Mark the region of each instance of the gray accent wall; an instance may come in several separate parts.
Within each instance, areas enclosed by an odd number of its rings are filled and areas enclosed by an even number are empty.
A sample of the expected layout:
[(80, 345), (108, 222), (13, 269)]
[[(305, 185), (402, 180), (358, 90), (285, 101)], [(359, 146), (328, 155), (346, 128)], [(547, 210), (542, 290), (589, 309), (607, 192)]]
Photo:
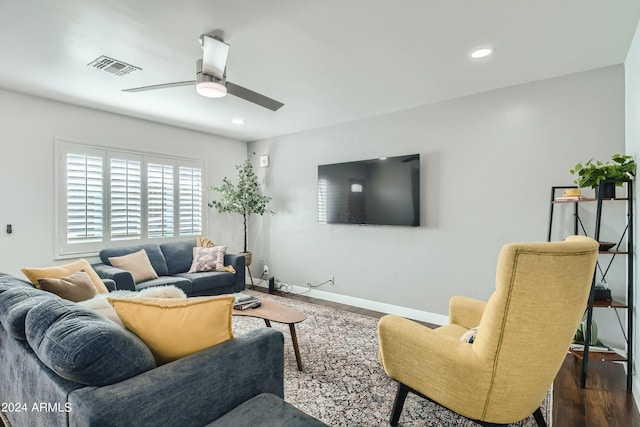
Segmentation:
[[(605, 159), (625, 149), (624, 120), (624, 66), (620, 65), (506, 88), (390, 114), (250, 143), (247, 151), (256, 153), (256, 168), (267, 194), (273, 197), (274, 216), (254, 217), (250, 224), (250, 242), (258, 271), (265, 261), (278, 281), (297, 286), (322, 283), (333, 276), (336, 284), (317, 288), (338, 300), (373, 301), (441, 315), (447, 315), (449, 297), (458, 294), (485, 299), (493, 292), (497, 254), (504, 243), (518, 241), (546, 241), (551, 185), (571, 185), (573, 178), (568, 171), (577, 163), (593, 157)], [(365, 226), (319, 224), (317, 218), (317, 165), (322, 164), (411, 153), (421, 153), (421, 227)], [(270, 155), (270, 167), (261, 169), (257, 164), (259, 155)]]

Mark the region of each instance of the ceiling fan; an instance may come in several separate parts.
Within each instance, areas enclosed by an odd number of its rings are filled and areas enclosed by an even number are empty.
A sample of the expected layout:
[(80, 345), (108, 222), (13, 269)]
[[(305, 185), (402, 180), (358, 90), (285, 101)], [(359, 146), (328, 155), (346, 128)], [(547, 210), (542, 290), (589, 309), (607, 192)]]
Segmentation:
[(195, 85), (197, 93), (203, 96), (215, 98), (224, 97), (228, 93), (271, 110), (276, 111), (284, 105), (283, 103), (251, 90), (233, 83), (226, 80), (226, 63), (230, 46), (224, 42), (220, 35), (213, 33), (200, 35), (199, 40), (203, 50), (203, 58), (196, 61), (196, 80), (176, 82), (141, 87), (124, 89), (125, 92), (137, 92), (183, 86)]

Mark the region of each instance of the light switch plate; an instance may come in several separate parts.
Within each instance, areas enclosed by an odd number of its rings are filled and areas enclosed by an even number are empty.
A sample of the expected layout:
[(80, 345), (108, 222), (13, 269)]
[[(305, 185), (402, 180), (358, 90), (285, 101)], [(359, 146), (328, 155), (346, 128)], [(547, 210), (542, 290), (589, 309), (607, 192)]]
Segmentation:
[(268, 167), (269, 165), (269, 156), (267, 155), (262, 155), (264, 156), (260, 156), (260, 167)]

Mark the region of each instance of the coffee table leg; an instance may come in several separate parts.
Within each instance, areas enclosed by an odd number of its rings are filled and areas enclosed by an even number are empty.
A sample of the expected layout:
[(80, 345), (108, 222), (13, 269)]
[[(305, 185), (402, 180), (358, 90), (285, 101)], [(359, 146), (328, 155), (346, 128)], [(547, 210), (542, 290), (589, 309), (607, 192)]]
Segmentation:
[(299, 350), (297, 336), (295, 328), (295, 324), (291, 323), (293, 324), (289, 324), (289, 327), (292, 340), (296, 359), (297, 365), (299, 371), (302, 371), (302, 367), (301, 358)]
[[(300, 355), (298, 343), (297, 336), (294, 323), (289, 324), (290, 333), (293, 345), (295, 355), (298, 369), (300, 371), (302, 371), (301, 355)], [(265, 323), (267, 327), (271, 327), (271, 323), (268, 319), (264, 319)]]

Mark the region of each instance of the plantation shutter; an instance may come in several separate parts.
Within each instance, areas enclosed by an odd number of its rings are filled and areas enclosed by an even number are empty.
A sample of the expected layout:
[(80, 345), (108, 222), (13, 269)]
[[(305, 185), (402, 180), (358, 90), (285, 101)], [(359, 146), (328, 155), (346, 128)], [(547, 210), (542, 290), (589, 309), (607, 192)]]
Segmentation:
[(155, 163), (147, 163), (147, 202), (148, 238), (173, 237), (174, 219), (174, 167), (171, 165)]
[(93, 242), (102, 242), (103, 235), (103, 157), (96, 155), (66, 153), (65, 169), (66, 193), (66, 244), (73, 244)]
[(93, 256), (105, 247), (121, 245), (123, 240), (135, 240), (137, 244), (144, 244), (152, 240), (169, 239), (179, 236), (191, 236), (204, 234), (203, 205), (203, 179), (206, 174), (204, 162), (196, 159), (177, 158), (120, 150), (114, 150), (56, 139), (56, 156), (55, 169), (56, 185), (55, 258), (67, 258), (74, 256)]
[(110, 199), (111, 203), (111, 240), (137, 239), (141, 237), (142, 233), (142, 187), (141, 160), (128, 158), (123, 156), (121, 157), (116, 154), (110, 158), (110, 185), (111, 195)]
[(179, 233), (181, 236), (202, 234), (202, 205), (203, 201), (202, 190), (202, 186), (203, 172), (201, 167), (179, 166)]

